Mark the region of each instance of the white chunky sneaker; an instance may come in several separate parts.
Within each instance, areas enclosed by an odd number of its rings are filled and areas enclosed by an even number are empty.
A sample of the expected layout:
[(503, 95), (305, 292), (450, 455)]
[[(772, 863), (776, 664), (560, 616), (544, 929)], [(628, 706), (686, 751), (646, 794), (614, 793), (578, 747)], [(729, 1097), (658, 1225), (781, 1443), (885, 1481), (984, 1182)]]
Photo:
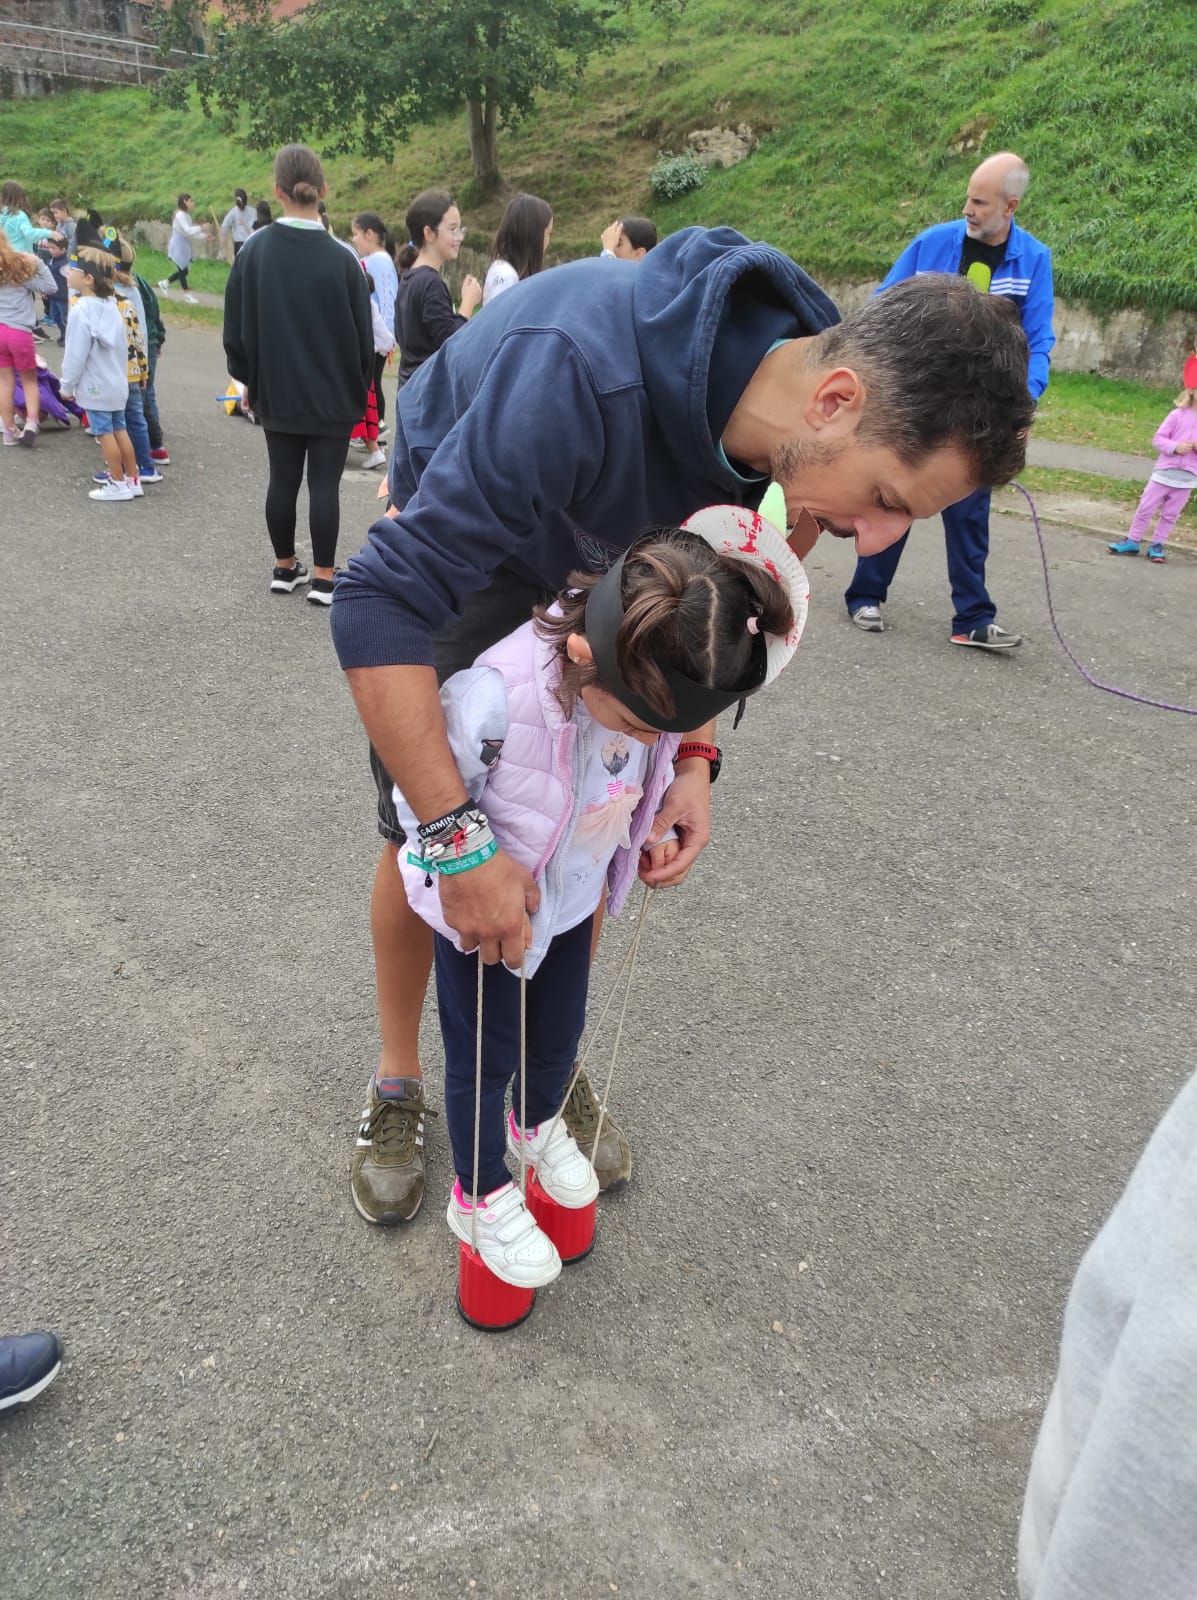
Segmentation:
[[(553, 1282), (561, 1273), (562, 1263), (556, 1248), (531, 1215), (517, 1186), (511, 1182), (479, 1199), (477, 1210), (476, 1249), (487, 1268), (501, 1280), (516, 1287), (539, 1288)], [(473, 1208), (458, 1181), (452, 1193), (447, 1213), (448, 1227), (468, 1246), (474, 1247)]]
[(865, 631), (878, 632), (884, 632), (884, 623), (879, 605), (873, 604), (864, 604), (851, 613), (851, 619), (855, 626)]
[(512, 1112), (508, 1114), (507, 1143), (509, 1154), (518, 1162), (522, 1146), (528, 1164), (535, 1169), (536, 1178), (542, 1189), (558, 1204), (568, 1209), (582, 1209), (596, 1199), (599, 1192), (599, 1182), (591, 1162), (581, 1151), (565, 1126), (564, 1119), (543, 1123), (528, 1132), (521, 1133)]

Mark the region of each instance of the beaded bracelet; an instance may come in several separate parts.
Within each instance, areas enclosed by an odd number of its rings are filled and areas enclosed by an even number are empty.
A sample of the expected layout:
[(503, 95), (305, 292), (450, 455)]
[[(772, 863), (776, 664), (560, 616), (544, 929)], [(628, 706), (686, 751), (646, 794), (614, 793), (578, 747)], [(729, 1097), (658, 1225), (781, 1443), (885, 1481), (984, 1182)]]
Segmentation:
[(454, 832), (474, 818), (479, 818), (485, 822), (485, 816), (472, 801), (467, 801), (452, 811), (432, 821), (418, 825), (417, 832), (420, 841), (427, 842), (439, 838), (448, 833)]

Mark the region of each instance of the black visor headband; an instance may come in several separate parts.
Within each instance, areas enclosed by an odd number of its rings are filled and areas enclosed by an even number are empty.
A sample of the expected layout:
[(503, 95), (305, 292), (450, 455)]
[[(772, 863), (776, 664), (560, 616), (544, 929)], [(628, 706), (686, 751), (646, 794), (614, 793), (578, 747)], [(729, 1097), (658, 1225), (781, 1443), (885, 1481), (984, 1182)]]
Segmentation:
[(765, 635), (755, 636), (749, 677), (745, 684), (731, 691), (707, 686), (685, 677), (664, 663), (657, 662), (674, 700), (674, 714), (667, 718), (626, 685), (618, 668), (617, 637), (624, 615), (622, 584), (625, 563), (646, 540), (637, 540), (588, 592), (585, 617), (585, 631), (601, 686), (606, 689), (646, 726), (670, 733), (693, 732), (763, 686), (768, 668)]

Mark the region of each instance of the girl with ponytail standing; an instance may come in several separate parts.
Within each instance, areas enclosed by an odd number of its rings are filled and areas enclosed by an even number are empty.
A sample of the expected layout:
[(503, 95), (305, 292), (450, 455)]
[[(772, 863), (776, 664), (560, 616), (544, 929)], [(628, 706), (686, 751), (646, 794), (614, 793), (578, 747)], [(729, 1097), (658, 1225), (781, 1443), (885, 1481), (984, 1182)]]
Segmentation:
[[(372, 282), (371, 299), (383, 323), (393, 332), (395, 320), (395, 303), (398, 286), (398, 277), (393, 257), (393, 241), (380, 216), (376, 212), (367, 211), (356, 214), (351, 231), (352, 244)], [(379, 352), (375, 357), (374, 377), (379, 423), (385, 421), (385, 404), (382, 381), (387, 355)]]
[(397, 256), (400, 273), (395, 315), (395, 332), (401, 355), (398, 382), (400, 390), (418, 368), (464, 325), (482, 300), (482, 289), (476, 277), (466, 276), (462, 283), (460, 310), (456, 312), (442, 270), (457, 258), (467, 230), (461, 224), (460, 210), (446, 191), (428, 190), (412, 201), (405, 218), (409, 242)]
[[(224, 342), (230, 376), (246, 386), (246, 402), (263, 427), (270, 466), (265, 515), (275, 558), (270, 590), (287, 594), (310, 581), (307, 598), (312, 604), (331, 605), (339, 522), (339, 488), (352, 430), (364, 413), (374, 365), (374, 346), (369, 289), (360, 265), (325, 231), (317, 207), (327, 188), (319, 157), (304, 145), (284, 146), (274, 163), (275, 192), (284, 214), (241, 250), (229, 275), (224, 308)], [(306, 465), (313, 567), (311, 575), (295, 555), (296, 503)]]

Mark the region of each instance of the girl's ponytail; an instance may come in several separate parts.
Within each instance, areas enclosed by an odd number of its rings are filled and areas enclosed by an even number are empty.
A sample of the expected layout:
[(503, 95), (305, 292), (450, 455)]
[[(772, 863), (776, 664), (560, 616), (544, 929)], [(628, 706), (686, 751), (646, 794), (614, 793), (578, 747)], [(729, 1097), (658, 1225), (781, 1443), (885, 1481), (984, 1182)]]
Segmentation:
[(277, 153), (274, 164), (274, 179), (276, 187), (296, 205), (306, 208), (314, 207), (327, 188), (323, 167), (319, 158), (310, 148), (300, 144), (283, 146)]

